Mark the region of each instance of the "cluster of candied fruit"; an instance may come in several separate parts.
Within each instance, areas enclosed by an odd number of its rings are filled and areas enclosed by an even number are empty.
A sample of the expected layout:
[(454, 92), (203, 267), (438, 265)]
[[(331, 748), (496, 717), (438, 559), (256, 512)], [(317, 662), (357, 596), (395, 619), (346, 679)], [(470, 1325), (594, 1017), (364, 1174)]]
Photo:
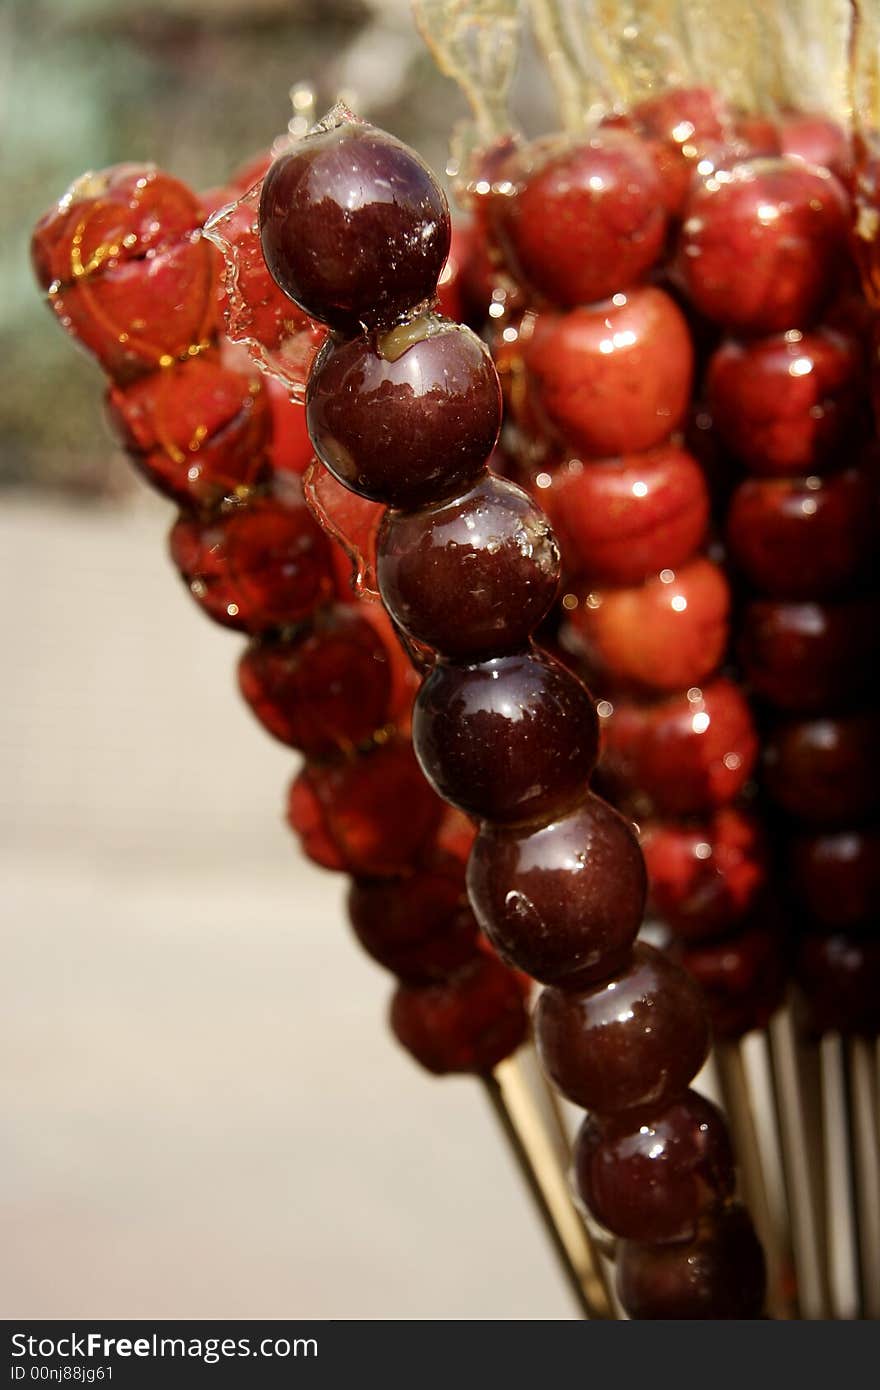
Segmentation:
[(476, 190), (476, 224), (496, 267), (487, 330), (506, 391), (505, 469), (540, 499), (560, 540), (565, 581), (558, 641), (599, 699), (604, 734), (600, 784), (615, 804), (638, 821), (648, 870), (650, 908), (672, 933), (675, 953), (705, 988), (717, 1034), (734, 1037), (764, 1023), (778, 1004), (787, 972), (799, 972), (817, 1028), (877, 1031), (880, 965), (873, 927), (879, 732), (871, 713), (871, 673), (878, 643), (876, 466), (867, 396), (870, 318), (859, 290), (851, 240), (853, 163), (846, 135), (828, 119), (789, 112), (774, 121), (742, 116), (705, 88), (663, 93), (581, 137), (557, 136), (489, 151)]
[[(598, 717), (585, 687), (564, 664), (533, 644), (531, 633), (552, 607), (561, 561), (547, 518), (523, 490), (486, 468), (501, 423), (501, 393), (490, 355), (470, 330), (437, 314), (434, 297), (451, 238), (447, 206), (436, 180), (413, 153), (381, 131), (344, 119), (312, 133), (274, 163), (263, 183), (259, 220), (266, 263), (278, 284), (306, 314), (332, 331), (313, 365), (307, 388), (307, 424), (317, 456), (346, 488), (387, 507), (378, 535), (377, 580), (387, 610), (428, 667), (413, 709), (412, 742), (425, 775), (446, 802), (478, 823), (466, 873), (470, 900), (483, 931), (503, 960), (544, 984), (536, 1012), (537, 1041), (545, 1069), (566, 1097), (590, 1111), (577, 1140), (577, 1179), (582, 1198), (595, 1218), (618, 1238), (618, 1286), (625, 1308), (634, 1317), (756, 1317), (763, 1303), (763, 1261), (747, 1216), (733, 1198), (733, 1167), (723, 1118), (688, 1087), (706, 1057), (710, 1028), (699, 990), (689, 974), (665, 954), (636, 941), (647, 891), (644, 865), (631, 824), (588, 789), (599, 745)], [(642, 312), (677, 322), (678, 311), (663, 292), (650, 290)], [(412, 993), (392, 1011), (397, 1031), (413, 1028)], [(576, 302), (603, 291), (591, 280), (572, 291)], [(605, 254), (617, 257), (622, 230), (612, 225)], [(555, 252), (537, 252), (535, 266), (552, 262)]]

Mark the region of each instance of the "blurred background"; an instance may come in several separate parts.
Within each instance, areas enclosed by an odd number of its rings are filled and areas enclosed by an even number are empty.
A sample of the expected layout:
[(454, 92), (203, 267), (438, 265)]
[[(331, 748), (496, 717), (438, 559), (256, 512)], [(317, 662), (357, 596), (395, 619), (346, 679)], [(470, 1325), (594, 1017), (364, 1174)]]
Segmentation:
[(0, 7), (4, 188), (0, 209), (0, 551), (6, 672), (0, 746), (3, 773), (0, 1082), (3, 1251), (0, 1312), (10, 1317), (572, 1317), (573, 1310), (476, 1084), (429, 1079), (393, 1044), (384, 1022), (390, 983), (353, 943), (342, 912), (343, 881), (304, 864), (280, 814), (292, 759), (255, 724), (235, 694), (237, 639), (208, 623), (188, 600), (164, 553), (172, 509), (143, 488), (114, 446), (103, 420), (101, 373), (60, 332), (37, 295), (27, 262), (30, 226), (80, 172), (122, 160), (153, 160), (200, 189), (216, 184), (285, 128), (290, 84), (310, 80), (323, 108), (341, 92), (442, 169), (451, 125), (463, 107), (423, 48), (402, 0), (9, 0)]

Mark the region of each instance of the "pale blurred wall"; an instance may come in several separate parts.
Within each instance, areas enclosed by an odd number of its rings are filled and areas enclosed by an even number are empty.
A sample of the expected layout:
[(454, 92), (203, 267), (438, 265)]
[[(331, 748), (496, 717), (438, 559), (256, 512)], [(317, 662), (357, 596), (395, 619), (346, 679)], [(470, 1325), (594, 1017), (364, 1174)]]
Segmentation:
[(4, 665), (0, 812), (0, 992), (0, 1316), (569, 1317), (572, 1311), (475, 1083), (428, 1079), (396, 1047), (383, 1022), (390, 982), (353, 944), (342, 914), (343, 881), (307, 867), (280, 817), (293, 758), (256, 726), (235, 694), (233, 671), (240, 640), (208, 623), (186, 597), (164, 554), (170, 510), (133, 480), (101, 423), (99, 374), (63, 337), (37, 299), (25, 263), (31, 222), (82, 168), (149, 157), (205, 187), (264, 144), (287, 118), (287, 86), (309, 76), (327, 102), (359, 76), (370, 113), (441, 163), (456, 101), (422, 56), (404, 5), (232, 3), (19, 0), (0, 8), (6, 160), (0, 212), (0, 500), (0, 552)]

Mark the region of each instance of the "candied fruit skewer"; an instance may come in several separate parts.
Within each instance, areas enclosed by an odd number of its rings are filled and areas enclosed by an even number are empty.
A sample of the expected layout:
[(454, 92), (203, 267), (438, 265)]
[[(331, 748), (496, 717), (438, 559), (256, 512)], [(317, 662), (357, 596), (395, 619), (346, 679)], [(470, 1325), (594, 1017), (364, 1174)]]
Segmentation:
[[(603, 695), (606, 776), (611, 791), (643, 825), (650, 877), (659, 880), (652, 907), (669, 909), (668, 926), (695, 938), (727, 937), (727, 944), (684, 954), (707, 987), (719, 1035), (742, 1032), (766, 1019), (780, 996), (782, 974), (775, 934), (753, 918), (768, 869), (755, 818), (730, 806), (750, 774), (757, 748), (748, 708), (736, 688), (714, 676), (728, 647), (730, 594), (721, 566), (701, 553), (709, 520), (709, 494), (700, 467), (669, 435), (683, 422), (691, 391), (694, 352), (686, 319), (665, 291), (626, 278), (655, 268), (666, 238), (640, 235), (647, 212), (666, 226), (642, 138), (601, 128), (591, 138), (541, 140), (510, 155), (487, 195), (486, 225), (496, 231), (501, 253), (538, 304), (509, 332), (500, 317), (493, 326), (502, 362), (519, 353), (523, 362), (514, 382), (521, 430), (553, 441), (539, 467), (536, 492), (558, 530), (569, 573), (563, 623)], [(591, 291), (609, 296), (599, 305), (578, 305), (578, 296)], [(545, 218), (537, 219), (533, 205), (536, 188), (543, 191)], [(720, 143), (722, 125), (712, 122), (710, 139)], [(546, 271), (537, 250), (557, 261)], [(527, 454), (534, 454), (535, 437), (525, 440)]]
[[(267, 731), (307, 758), (291, 797), (290, 820), (312, 858), (331, 867), (385, 878), (385, 897), (436, 896), (431, 923), (411, 924), (405, 951), (397, 957), (379, 922), (359, 935), (408, 984), (430, 984), (452, 1016), (444, 1036), (445, 1056), (435, 1047), (437, 1070), (484, 1070), (520, 1043), (528, 1026), (520, 982), (480, 947), (475, 920), (465, 905), (464, 860), (437, 847), (443, 808), (418, 771), (405, 728), (415, 680), (382, 611), (338, 603), (331, 545), (306, 509), (296, 472), (302, 469), (302, 445), (284, 417), (298, 413), (286, 398), (271, 400), (246, 356), (227, 351), (220, 336), (215, 249), (199, 233), (199, 201), (181, 184), (152, 167), (125, 166), (82, 181), (39, 223), (34, 236), (34, 264), (62, 323), (92, 351), (111, 376), (109, 410), (123, 443), (145, 479), (182, 508), (171, 534), (172, 556), (195, 599), (211, 619), (251, 636), (238, 668), (241, 693)], [(166, 256), (160, 268), (168, 303), (156, 306), (133, 346), (132, 317), (148, 299), (158, 247)], [(175, 311), (198, 303), (200, 340), (186, 346)], [(104, 302), (107, 283), (115, 294), (120, 263), (132, 301), (115, 298), (116, 322), (110, 323)], [(392, 815), (382, 799), (393, 786), (400, 795)], [(287, 432), (270, 458), (279, 420)], [(437, 899), (438, 879), (450, 886)]]
[[(634, 945), (644, 901), (644, 868), (630, 827), (587, 790), (597, 751), (597, 719), (589, 697), (577, 678), (534, 646), (523, 629), (522, 608), (540, 593), (551, 599), (542, 515), (523, 497), (511, 516), (512, 486), (484, 472), (499, 417), (499, 388), (465, 331), (426, 320), (448, 240), (448, 212), (438, 210), (439, 187), (421, 161), (388, 135), (344, 118), (319, 127), (271, 168), (262, 187), (261, 224), (267, 264), (278, 282), (305, 312), (337, 330), (314, 364), (307, 395), (307, 419), (317, 455), (346, 487), (390, 505), (378, 547), (380, 584), (398, 621), (414, 636), (431, 635), (437, 656), (415, 702), (413, 743), (426, 775), (447, 801), (481, 822), (468, 873), (472, 905), (496, 947), (504, 930), (503, 958), (547, 981), (537, 1011), (538, 1045), (546, 1071), (568, 1097), (607, 1116), (623, 1114), (636, 1129), (649, 1111), (655, 1116), (683, 1093), (706, 1057), (709, 1030), (699, 991), (685, 972), (647, 945)], [(693, 1187), (691, 1213), (701, 1213), (690, 1244), (677, 1247), (686, 1266), (693, 1241), (700, 1240), (702, 1278), (681, 1281), (661, 1312), (670, 1316), (758, 1316), (763, 1302), (763, 1260), (747, 1217), (731, 1202), (727, 1178)], [(434, 574), (452, 606), (459, 602), (477, 636), (470, 646), (438, 607)], [(571, 898), (590, 894), (591, 879), (606, 921), (598, 940)], [(443, 336), (443, 372), (431, 371), (426, 350), (432, 332)], [(636, 1270), (656, 1247), (641, 1240), (628, 1247), (626, 1263)], [(506, 535), (541, 536), (515, 563)], [(652, 1315), (651, 1289), (630, 1300), (640, 1316)], [(561, 936), (564, 948), (542, 962), (542, 942)], [(498, 573), (476, 553), (499, 554)], [(462, 515), (469, 542), (457, 543)], [(567, 858), (568, 836), (582, 847)], [(451, 505), (459, 514), (444, 528)], [(359, 365), (348, 375), (337, 363)]]
[[(763, 784), (766, 795), (800, 843), (788, 855), (790, 879), (809, 930), (798, 951), (798, 966), (818, 1031), (877, 1032), (877, 965), (862, 931), (874, 912), (856, 905), (865, 892), (865, 848), (880, 807), (875, 796), (880, 760), (867, 676), (876, 649), (876, 486), (870, 462), (862, 464), (867, 415), (865, 345), (851, 326), (835, 327), (833, 296), (848, 279), (848, 195), (831, 173), (784, 158), (740, 167), (725, 186), (695, 191), (684, 222), (684, 254), (694, 251), (690, 222), (722, 258), (735, 256), (739, 238), (749, 237), (760, 273), (789, 286), (771, 325), (766, 303), (751, 308), (741, 297), (735, 318), (727, 302), (710, 307), (727, 332), (748, 332), (749, 338), (726, 337), (710, 359), (707, 375), (709, 408), (720, 440), (746, 474), (733, 490), (725, 523), (730, 565), (747, 591), (739, 624), (738, 653), (746, 679), (764, 719)], [(706, 293), (697, 255), (683, 275), (698, 303)], [(828, 922), (813, 905), (828, 901), (831, 884), (842, 895)], [(841, 853), (852, 856), (852, 869), (842, 873)]]

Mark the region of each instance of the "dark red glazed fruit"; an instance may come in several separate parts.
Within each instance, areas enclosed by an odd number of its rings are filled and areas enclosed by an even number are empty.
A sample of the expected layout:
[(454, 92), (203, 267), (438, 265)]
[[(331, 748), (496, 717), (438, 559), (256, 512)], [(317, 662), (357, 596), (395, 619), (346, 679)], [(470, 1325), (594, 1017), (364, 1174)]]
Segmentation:
[(465, 660), (500, 654), (523, 646), (550, 607), (557, 591), (560, 564), (559, 551), (547, 520), (523, 490), (503, 479), (487, 473), (472, 489), (460, 497), (412, 512), (386, 512), (379, 537), (377, 571), (380, 591), (386, 607), (408, 634), (452, 660)]
[(735, 1176), (730, 1142), (722, 1115), (714, 1106), (691, 1089), (662, 1109), (615, 1118), (587, 1117), (580, 1127), (574, 1150), (574, 1165), (578, 1191), (595, 1220), (618, 1237), (655, 1243), (694, 1239), (700, 1214), (709, 1206), (733, 1195)]
[(635, 945), (629, 966), (610, 979), (577, 993), (549, 986), (540, 995), (535, 1018), (536, 1038), (543, 1066), (557, 1087), (574, 1103), (604, 1115), (614, 1115), (629, 1109), (660, 1108), (685, 1090), (704, 1062), (709, 1044), (709, 1027), (704, 1005), (697, 986), (683, 970), (654, 948), (641, 943)]
[(781, 1002), (786, 975), (785, 924), (781, 921), (771, 921), (766, 925), (750, 925), (725, 940), (705, 942), (682, 947), (676, 951), (676, 958), (698, 983), (709, 1010), (714, 1037), (721, 1039), (735, 1039), (754, 1029), (764, 1027)]
[(257, 372), (232, 371), (221, 365), (216, 353), (208, 352), (175, 365), (173, 370), (159, 370), (125, 387), (112, 386), (107, 396), (111, 419), (137, 467), (153, 486), (185, 507), (212, 507), (226, 497), (244, 493), (267, 475), (266, 455), (271, 427), (267, 397)]
[(832, 935), (810, 935), (801, 943), (797, 964), (797, 975), (807, 999), (811, 1024), (816, 1033), (839, 1031), (846, 1035), (863, 1034), (874, 1037), (880, 1032), (880, 938), (837, 933)]
[(468, 893), (480, 925), (501, 958), (546, 984), (562, 983), (567, 989), (591, 982), (624, 967), (642, 920), (645, 898), (645, 869), (632, 826), (602, 800), (588, 794), (579, 807), (545, 826), (513, 828), (483, 825), (472, 848), (468, 869)]
[(712, 320), (746, 333), (765, 334), (807, 327), (837, 286), (849, 222), (846, 196), (840, 184), (826, 171), (810, 168), (799, 160), (782, 158), (749, 161), (710, 176), (695, 187), (685, 211), (678, 266), (687, 294), (696, 308)]
[(753, 691), (778, 708), (795, 713), (826, 712), (849, 708), (870, 692), (880, 652), (880, 602), (874, 598), (835, 603), (798, 603), (775, 600), (757, 600), (748, 604), (743, 612), (739, 650), (740, 662)]
[(267, 266), (280, 287), (312, 318), (349, 331), (359, 325), (387, 324), (433, 295), (450, 247), (450, 219), (445, 195), (429, 169), (418, 156), (391, 136), (368, 125), (346, 122), (310, 135), (274, 162), (263, 183), (260, 208), (260, 233)]
[(877, 916), (880, 899), (880, 827), (871, 826), (828, 833), (795, 837), (790, 847), (791, 882), (800, 903), (816, 921), (829, 928), (846, 930), (872, 926)]
[(703, 474), (694, 457), (671, 444), (641, 454), (593, 462), (567, 461), (545, 477), (550, 483), (535, 493), (546, 511), (563, 548), (568, 571), (598, 585), (626, 585), (639, 583), (666, 568), (674, 569), (685, 562), (702, 543), (708, 520), (708, 498)]
[(671, 87), (634, 105), (632, 115), (641, 127), (655, 136), (674, 144), (689, 162), (694, 162), (702, 147), (719, 143), (726, 139), (732, 128), (733, 116), (719, 93), (708, 87)]
[(834, 827), (856, 822), (880, 811), (880, 728), (873, 713), (842, 717), (792, 721), (780, 725), (768, 738), (764, 752), (764, 778), (767, 789), (773, 800), (791, 816), (811, 824)]
[(578, 142), (558, 136), (540, 140), (519, 151), (506, 167), (494, 205), (501, 248), (515, 277), (561, 307), (572, 307), (601, 300), (637, 281), (657, 260), (663, 248), (666, 221), (660, 177), (649, 149), (630, 131), (605, 128)]
[(469, 328), (429, 315), (382, 334), (328, 342), (315, 363), (308, 384), (307, 423), (316, 454), (344, 485), (365, 497), (397, 507), (417, 507), (458, 493), (473, 485), (495, 445), (501, 420), (501, 395), (497, 375), (487, 348)]
[(171, 529), (170, 544), (172, 558), (197, 602), (215, 621), (238, 630), (254, 632), (301, 622), (334, 593), (329, 543), (300, 498), (269, 496), (251, 499), (247, 505), (210, 519), (182, 516)]
[(304, 854), (323, 867), (358, 875), (391, 876), (406, 874), (428, 854), (442, 820), (444, 807), (424, 779), (408, 740), (399, 736), (358, 757), (331, 764), (307, 764), (291, 784), (287, 806), (287, 820), (300, 839)]
[(388, 722), (391, 706), (391, 667), (388, 653), (375, 628), (352, 607), (339, 605), (323, 610), (309, 631), (295, 636), (271, 636), (252, 640), (239, 663), (239, 684), (242, 695), (264, 727), (278, 739), (312, 758), (325, 758), (341, 752), (351, 752)]
[(804, 160), (807, 164), (830, 170), (847, 186), (852, 174), (853, 156), (851, 143), (845, 131), (836, 121), (822, 114), (796, 111), (783, 114), (779, 122), (780, 141), (783, 154)]
[(583, 793), (597, 757), (598, 732), (595, 712), (588, 692), (572, 673), (539, 651), (528, 651), (472, 665), (439, 664), (427, 677), (416, 700), (413, 717), (413, 745), (425, 775), (443, 798), (476, 818), (502, 822), (547, 819), (568, 809)]
[(640, 813), (674, 816), (702, 815), (732, 801), (742, 789), (752, 772), (757, 752), (757, 739), (748, 703), (737, 687), (727, 679), (716, 679), (704, 686), (645, 706), (629, 700), (615, 700), (612, 713), (603, 722), (602, 771), (618, 795)]
[(731, 501), (727, 524), (727, 541), (731, 558), (747, 580), (767, 596), (785, 599), (824, 599), (841, 593), (867, 575), (876, 559), (877, 513), (875, 494), (867, 474), (856, 468), (826, 477), (748, 479), (738, 486)]
[(708, 368), (707, 391), (714, 424), (727, 448), (753, 473), (772, 475), (808, 473), (832, 461), (854, 419), (862, 389), (861, 349), (854, 339), (825, 326), (804, 333), (797, 329), (755, 342), (727, 340), (714, 354)]
[(695, 686), (717, 668), (727, 645), (730, 599), (728, 585), (720, 568), (705, 557), (697, 557), (674, 571), (668, 567), (639, 587), (595, 590), (569, 612), (570, 621), (584, 645), (591, 668), (606, 674), (617, 685), (669, 691)]
[(654, 1245), (626, 1240), (617, 1247), (617, 1292), (630, 1318), (645, 1320), (756, 1320), (762, 1316), (766, 1282), (764, 1258), (746, 1211), (737, 1204), (718, 1206), (705, 1214), (695, 1239), (689, 1243)]
[(564, 314), (544, 313), (536, 318), (531, 336), (523, 344), (523, 358), (536, 410), (563, 444), (585, 456), (598, 458), (643, 451), (658, 445), (681, 424), (688, 406), (693, 367), (693, 351), (686, 321), (672, 299), (660, 289), (648, 286), (627, 290), (600, 304), (577, 308)]
[(519, 980), (498, 961), (485, 955), (476, 957), (472, 965), (445, 982), (426, 985), (400, 984), (391, 1000), (390, 1023), (396, 1038), (424, 1068), (435, 1074), (487, 1073), (523, 1044), (528, 1032), (528, 1017)]
[(439, 856), (436, 862), (404, 878), (357, 878), (352, 882), (348, 896), (349, 919), (360, 944), (375, 960), (401, 978), (414, 983), (445, 979), (476, 958), (478, 926), (467, 904), (461, 862)]
[(664, 821), (652, 822), (642, 827), (641, 842), (649, 879), (650, 899), (654, 912), (676, 935), (687, 940), (699, 940), (723, 934), (748, 912), (767, 879), (767, 851), (757, 819), (731, 807), (723, 807), (705, 821), (680, 823)]

